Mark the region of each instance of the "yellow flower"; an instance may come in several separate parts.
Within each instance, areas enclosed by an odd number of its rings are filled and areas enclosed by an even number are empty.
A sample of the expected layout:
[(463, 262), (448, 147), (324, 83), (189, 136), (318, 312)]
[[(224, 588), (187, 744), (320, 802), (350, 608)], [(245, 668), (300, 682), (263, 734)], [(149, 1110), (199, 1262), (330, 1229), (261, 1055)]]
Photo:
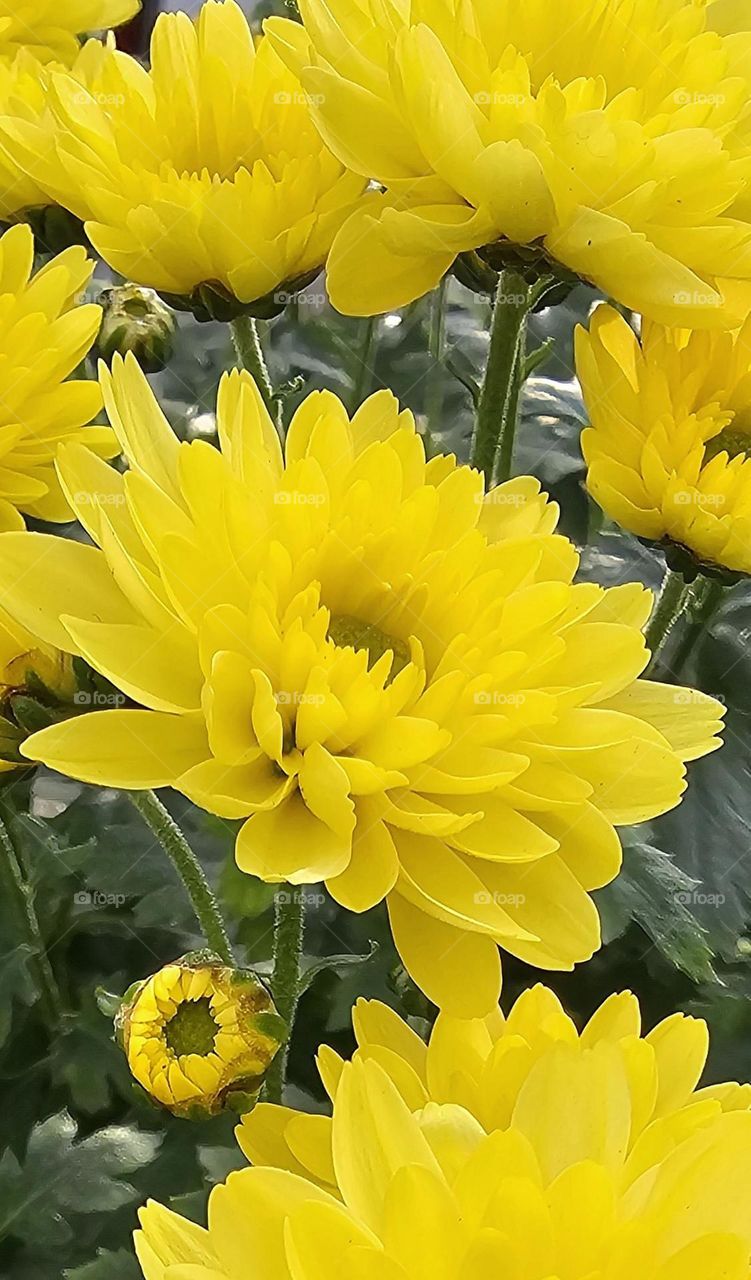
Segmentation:
[(748, 198), (751, 41), (748, 5), (727, 0), (569, 0), (490, 4), (483, 0), (427, 0), (403, 7), (371, 0), (300, 0), (305, 29), (287, 19), (268, 19), (266, 30), (311, 97), (314, 117), (326, 142), (345, 164), (388, 188), (346, 222), (333, 247), (328, 270), (333, 304), (346, 314), (370, 314), (405, 304), (434, 287), (461, 252), (485, 246), (496, 267), (520, 247), (535, 250), (542, 272), (561, 265), (627, 305), (665, 323), (730, 327), (748, 312), (748, 289), (737, 286), (751, 277), (751, 230)]
[(577, 367), (591, 424), (582, 434), (582, 447), (588, 466), (587, 484), (594, 498), (611, 518), (641, 538), (667, 541), (667, 556), (675, 568), (712, 570), (717, 567), (751, 573), (751, 352), (751, 320), (733, 335), (672, 330), (644, 322), (640, 341), (619, 313), (604, 305), (595, 311), (589, 331), (577, 331)]
[(67, 380), (94, 343), (102, 315), (98, 305), (79, 305), (79, 296), (94, 269), (82, 248), (69, 248), (33, 276), (34, 239), (29, 227), (18, 225), (0, 237), (0, 529), (24, 528), (23, 513), (46, 521), (61, 522), (74, 518), (55, 473), (54, 460), (59, 442), (79, 441), (87, 451), (111, 458), (119, 451), (110, 428), (85, 426), (98, 412), (103, 401), (97, 382)]
[[(281, 1168), (257, 1167), (234, 1173), (210, 1194), (207, 1231), (153, 1202), (143, 1209), (135, 1246), (146, 1280), (242, 1280), (251, 1273), (255, 1280), (476, 1280), (491, 1277), (530, 1280), (748, 1280), (751, 1249), (751, 1114), (746, 1110), (725, 1110), (711, 1091), (674, 1111), (690, 1093), (694, 1066), (670, 1055), (685, 1051), (687, 1036), (674, 1033), (672, 1019), (641, 1041), (633, 1006), (615, 999), (579, 1044), (572, 1027), (558, 1035), (542, 1021), (506, 1038), (506, 1052), (495, 1050), (495, 1064), (504, 1092), (515, 1075), (518, 1089), (510, 1118), (488, 1130), (461, 1103), (426, 1101), (416, 1110), (395, 1081), (388, 1053), (359, 1057), (342, 1068), (331, 1121), (305, 1115), (294, 1144), (305, 1158), (314, 1151), (317, 1123), (330, 1125), (330, 1191), (308, 1176)], [(463, 1058), (453, 1063), (458, 1072), (483, 1051), (483, 1026), (467, 1029)]]
[(54, 75), (50, 116), (36, 125), (5, 119), (2, 131), (5, 150), (57, 200), (86, 222), (87, 236), (107, 262), (128, 279), (158, 290), (184, 305), (188, 295), (198, 315), (228, 318), (242, 305), (261, 301), (254, 310), (268, 314), (282, 309), (288, 293), (321, 270), (334, 236), (366, 184), (346, 170), (325, 147), (312, 124), (307, 97), (265, 39), (255, 49), (247, 21), (235, 0), (206, 0), (195, 27), (185, 13), (161, 16), (152, 39), (150, 72), (125, 54), (105, 49), (92, 76)]
[(331, 393), (310, 394), (290, 423), (285, 456), (251, 376), (235, 371), (222, 380), (217, 404), (221, 451), (204, 442), (178, 443), (132, 356), (102, 372), (106, 406), (130, 468), (124, 477), (73, 445), (60, 451), (61, 482), (99, 550), (57, 538), (10, 533), (0, 537), (0, 572), (11, 608), (50, 642), (77, 653), (145, 709), (96, 712), (36, 734), (23, 748), (31, 757), (88, 782), (130, 788), (173, 785), (200, 806), (228, 819), (244, 819), (235, 854), (242, 870), (270, 882), (325, 883), (343, 907), (362, 912), (387, 898), (396, 945), (409, 972), (435, 1003), (482, 1017), (497, 1001), (500, 983), (499, 946), (543, 968), (570, 969), (600, 946), (599, 921), (589, 891), (616, 876), (622, 858), (615, 826), (641, 822), (677, 805), (685, 786), (685, 762), (717, 747), (721, 710), (715, 700), (637, 678), (649, 660), (642, 631), (652, 597), (639, 583), (605, 591), (594, 583), (573, 585), (578, 553), (555, 529), (557, 512), (531, 477), (516, 478), (484, 496), (482, 476), (449, 456), (428, 461), (412, 417), (386, 390), (369, 398), (351, 420)]
[(50, 695), (54, 700), (71, 701), (77, 688), (70, 656), (42, 643), (17, 623), (0, 606), (0, 774), (29, 766), (20, 753), (20, 746), (27, 734), (16, 722), (10, 703), (15, 695)]
[[(487, 1133), (528, 1125), (537, 1111), (539, 1128), (553, 1122), (556, 1112), (556, 1075), (562, 1091), (567, 1076), (571, 1087), (568, 1103), (559, 1114), (569, 1116), (572, 1128), (587, 1129), (586, 1111), (593, 1104), (588, 1087), (577, 1097), (573, 1082), (595, 1077), (597, 1060), (615, 1047), (631, 1065), (631, 1119), (623, 1143), (614, 1153), (621, 1164), (634, 1157), (634, 1149), (665, 1149), (697, 1116), (701, 1121), (721, 1110), (739, 1110), (751, 1108), (751, 1085), (723, 1084), (697, 1090), (709, 1049), (706, 1023), (676, 1013), (643, 1037), (639, 1004), (630, 991), (610, 996), (596, 1012), (580, 1035), (553, 992), (540, 985), (522, 993), (506, 1019), (499, 1009), (483, 1020), (463, 1020), (440, 1013), (427, 1045), (394, 1011), (377, 1001), (358, 1000), (352, 1016), (358, 1046), (354, 1060), (378, 1062), (411, 1112), (419, 1115), (429, 1103), (455, 1104), (466, 1109)], [(254, 1164), (286, 1168), (336, 1192), (332, 1155), (332, 1127), (330, 1118), (263, 1103), (243, 1119), (236, 1132), (243, 1151)], [(322, 1046), (317, 1060), (322, 1081), (331, 1099), (335, 1101), (344, 1063), (331, 1048)]]
[[(83, 233), (80, 222), (64, 209), (56, 208), (53, 216), (49, 207), (60, 205), (55, 190), (55, 180), (62, 170), (55, 137), (56, 123), (51, 106), (51, 89), (53, 74), (67, 70), (60, 62), (42, 63), (27, 48), (22, 48), (12, 61), (0, 58), (0, 217), (9, 221), (31, 221), (41, 239), (47, 244), (44, 221), (53, 217), (69, 235), (68, 243), (81, 241)], [(91, 39), (77, 53), (70, 72), (83, 85), (95, 93), (107, 54), (99, 41)], [(23, 146), (34, 146), (41, 153), (38, 162), (31, 165), (38, 170), (38, 178), (32, 177), (24, 162)], [(6, 125), (10, 135), (6, 138)]]
[(141, 8), (140, 0), (0, 0), (0, 58), (13, 58), (19, 49), (27, 48), (42, 61), (58, 60), (69, 62), (75, 58), (79, 45), (79, 38), (87, 32), (120, 26), (132, 18)]
[(195, 952), (169, 965), (127, 992), (115, 1023), (132, 1075), (153, 1099), (177, 1115), (191, 1117), (216, 1113), (227, 1107), (249, 1111), (284, 1035), (284, 1026), (266, 989), (250, 970), (231, 969), (208, 952)]

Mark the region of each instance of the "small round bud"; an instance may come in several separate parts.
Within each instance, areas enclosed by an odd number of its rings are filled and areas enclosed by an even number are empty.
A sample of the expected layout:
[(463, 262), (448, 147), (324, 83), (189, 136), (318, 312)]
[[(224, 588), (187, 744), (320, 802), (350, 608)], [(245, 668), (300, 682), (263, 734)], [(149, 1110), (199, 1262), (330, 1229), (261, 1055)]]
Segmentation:
[(286, 1026), (276, 1013), (270, 994), (253, 971), (230, 968), (209, 951), (188, 954), (127, 991), (115, 1020), (117, 1036), (135, 1080), (153, 1100), (181, 1118), (201, 1118), (229, 1109), (244, 1112), (251, 1110), (273, 1058), (286, 1037)]
[(174, 314), (154, 290), (131, 284), (127, 284), (103, 291), (98, 300), (103, 309), (102, 323), (97, 343), (99, 354), (108, 361), (117, 353), (124, 355), (131, 351), (145, 372), (152, 373), (161, 370), (173, 355), (176, 324)]

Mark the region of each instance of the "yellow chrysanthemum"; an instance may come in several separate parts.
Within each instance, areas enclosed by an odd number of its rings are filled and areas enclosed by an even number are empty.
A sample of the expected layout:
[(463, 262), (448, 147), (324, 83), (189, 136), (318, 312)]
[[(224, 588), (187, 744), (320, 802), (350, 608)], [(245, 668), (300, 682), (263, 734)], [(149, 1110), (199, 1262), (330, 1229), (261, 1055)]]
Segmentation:
[(117, 27), (131, 19), (141, 9), (140, 0), (0, 0), (0, 58), (12, 59), (19, 50), (25, 48), (42, 61), (56, 60), (70, 62), (75, 58), (79, 45), (79, 39), (88, 32)]
[(63, 701), (70, 701), (75, 693), (76, 683), (70, 656), (42, 643), (23, 628), (0, 607), (0, 774), (29, 765), (20, 754), (20, 746), (27, 734), (16, 722), (12, 710), (8, 705), (16, 694), (48, 694)]
[[(538, 985), (520, 996), (506, 1019), (499, 1009), (483, 1020), (467, 1021), (440, 1013), (427, 1045), (394, 1011), (377, 1001), (358, 1000), (352, 1015), (358, 1047), (354, 1060), (376, 1062), (383, 1068), (411, 1112), (418, 1114), (430, 1103), (455, 1104), (466, 1109), (486, 1132), (530, 1127), (536, 1121), (541, 1141), (544, 1128), (555, 1122), (557, 1104), (573, 1130), (585, 1132), (598, 1120), (590, 1088), (607, 1053), (616, 1048), (629, 1066), (630, 1123), (616, 1157), (639, 1164), (639, 1150), (666, 1151), (677, 1136), (721, 1111), (751, 1108), (751, 1085), (724, 1084), (697, 1090), (709, 1050), (706, 1023), (676, 1013), (643, 1037), (638, 1000), (628, 991), (608, 998), (580, 1034), (552, 991)], [(244, 1152), (255, 1165), (273, 1165), (314, 1180), (336, 1195), (336, 1177), (332, 1161), (332, 1123), (329, 1117), (298, 1112), (286, 1107), (261, 1104), (238, 1126), (237, 1137)], [(331, 1099), (335, 1100), (343, 1068), (341, 1057), (324, 1045), (318, 1057), (319, 1072)]]
[(54, 75), (50, 116), (37, 123), (4, 118), (3, 147), (56, 200), (86, 222), (87, 235), (106, 261), (125, 277), (181, 299), (189, 295), (199, 315), (229, 316), (237, 306), (264, 299), (263, 310), (281, 310), (288, 291), (321, 270), (334, 236), (365, 186), (362, 178), (347, 172), (325, 147), (311, 121), (307, 96), (265, 39), (255, 48), (247, 21), (235, 0), (206, 0), (195, 26), (185, 14), (162, 15), (153, 32), (150, 72), (129, 56), (108, 49), (84, 84), (74, 75)]
[[(488, 1131), (462, 1103), (426, 1101), (416, 1110), (395, 1083), (387, 1050), (344, 1065), (335, 1095), (328, 1162), (333, 1191), (286, 1169), (257, 1167), (233, 1174), (210, 1194), (207, 1231), (153, 1202), (143, 1210), (135, 1247), (147, 1280), (325, 1280), (488, 1280), (634, 1280), (748, 1280), (751, 1255), (751, 1114), (744, 1110), (723, 1111), (720, 1099), (708, 1095), (673, 1110), (690, 1093), (692, 1069), (670, 1053), (685, 1050), (685, 1037), (673, 1035), (671, 1019), (642, 1041), (632, 1005), (607, 1004), (579, 1044), (572, 1029), (522, 1024), (519, 1034), (502, 1039), (507, 1079), (518, 1077), (512, 1113), (503, 1124)], [(474, 1075), (473, 1057), (483, 1055), (486, 1027), (467, 1029), (462, 1064)], [(305, 1157), (314, 1145), (302, 1127), (296, 1144)], [(308, 1115), (311, 1132), (329, 1121)]]
[[(0, 218), (10, 221), (39, 218), (48, 207), (59, 203), (53, 189), (60, 166), (56, 143), (56, 121), (51, 106), (51, 86), (53, 74), (67, 70), (60, 62), (41, 63), (28, 49), (23, 48), (12, 61), (0, 58)], [(95, 91), (106, 55), (104, 45), (93, 39), (86, 42), (72, 63), (71, 72), (79, 82)], [(22, 137), (30, 136), (38, 146), (44, 147), (44, 161), (39, 167), (39, 178), (35, 180), (17, 157), (13, 146), (4, 146), (3, 120), (13, 130), (18, 130)], [(65, 213), (65, 217), (73, 223), (72, 215)]]
[(751, 573), (751, 357), (751, 321), (734, 334), (713, 334), (668, 329), (644, 321), (640, 341), (622, 316), (609, 307), (599, 307), (592, 318), (589, 332), (580, 328), (577, 333), (577, 367), (591, 426), (582, 433), (582, 447), (588, 466), (588, 486), (594, 498), (611, 518), (641, 538), (667, 541), (668, 558), (711, 570), (716, 566)]
[(130, 469), (123, 476), (74, 444), (59, 451), (61, 483), (99, 549), (48, 536), (10, 533), (0, 537), (0, 576), (15, 614), (50, 643), (79, 654), (144, 709), (95, 712), (38, 733), (23, 747), (28, 756), (88, 782), (130, 788), (172, 785), (211, 813), (245, 821), (236, 842), (239, 867), (269, 882), (325, 883), (342, 906), (361, 912), (387, 898), (396, 945), (414, 979), (437, 1004), (481, 1016), (497, 1003), (500, 981), (498, 945), (540, 967), (569, 969), (600, 946), (598, 915), (587, 892), (616, 876), (622, 855), (614, 827), (647, 820), (677, 804), (685, 786), (685, 762), (715, 748), (721, 708), (709, 697), (638, 679), (649, 658), (642, 634), (652, 597), (639, 583), (606, 591), (594, 584), (573, 585), (578, 553), (555, 529), (557, 510), (528, 476), (483, 493), (482, 476), (449, 456), (427, 461), (412, 416), (385, 390), (369, 398), (351, 420), (331, 393), (310, 394), (290, 423), (285, 453), (251, 376), (235, 371), (221, 381), (217, 412), (221, 452), (205, 442), (178, 443), (132, 356), (101, 375), (108, 411)]
[(30, 228), (18, 225), (0, 237), (0, 529), (24, 528), (23, 514), (58, 523), (74, 518), (59, 483), (53, 463), (59, 443), (78, 440), (85, 449), (108, 458), (119, 452), (111, 429), (86, 426), (102, 407), (101, 390), (96, 382), (67, 380), (90, 349), (100, 326), (101, 310), (97, 305), (79, 305), (79, 297), (94, 268), (82, 248), (70, 248), (33, 275), (34, 243)]
[(517, 245), (537, 249), (541, 271), (561, 264), (622, 302), (662, 322), (729, 327), (748, 311), (748, 289), (730, 283), (751, 278), (751, 225), (749, 221), (751, 35), (748, 6), (740, 0), (548, 0), (427, 0), (398, 6), (374, 0), (300, 0), (305, 28), (285, 19), (268, 19), (266, 30), (311, 97), (314, 117), (327, 143), (345, 164), (388, 188), (348, 221), (333, 246), (329, 267), (331, 299), (346, 314), (370, 314), (407, 303), (435, 286), (460, 252), (490, 245), (487, 257), (496, 265)]
[(284, 1028), (267, 990), (250, 970), (231, 969), (209, 953), (196, 951), (168, 966), (127, 992), (115, 1024), (133, 1076), (152, 1098), (177, 1115), (193, 1117), (216, 1113), (226, 1107), (249, 1110), (283, 1038)]

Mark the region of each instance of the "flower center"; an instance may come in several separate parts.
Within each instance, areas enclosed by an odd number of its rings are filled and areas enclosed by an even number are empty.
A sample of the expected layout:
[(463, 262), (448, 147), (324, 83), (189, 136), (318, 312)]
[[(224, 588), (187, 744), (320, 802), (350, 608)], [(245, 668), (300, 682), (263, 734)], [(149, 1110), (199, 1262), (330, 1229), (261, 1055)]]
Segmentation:
[(350, 615), (331, 615), (328, 631), (328, 637), (337, 647), (351, 647), (359, 651), (367, 651), (369, 669), (388, 651), (392, 651), (393, 657), (390, 680), (400, 673), (410, 661), (410, 650), (406, 643), (391, 636), (374, 625)]
[(215, 1038), (219, 1028), (212, 1015), (208, 996), (196, 1000), (183, 1002), (165, 1027), (165, 1039), (168, 1046), (177, 1057), (193, 1054), (206, 1057), (214, 1048)]
[(716, 436), (707, 441), (705, 447), (705, 462), (709, 461), (723, 451), (731, 458), (747, 453), (751, 448), (751, 435), (742, 426), (738, 428), (737, 421), (733, 425), (724, 429)]

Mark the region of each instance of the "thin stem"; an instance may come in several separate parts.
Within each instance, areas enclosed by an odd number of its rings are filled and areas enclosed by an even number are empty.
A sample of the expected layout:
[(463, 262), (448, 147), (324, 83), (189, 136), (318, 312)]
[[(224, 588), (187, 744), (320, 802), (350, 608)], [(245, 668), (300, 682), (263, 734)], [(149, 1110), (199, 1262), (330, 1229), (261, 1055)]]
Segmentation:
[(645, 631), (645, 641), (652, 655), (648, 671), (651, 674), (656, 666), (662, 649), (675, 623), (687, 604), (692, 589), (684, 580), (680, 574), (668, 569), (665, 574), (661, 588)]
[(216, 900), (200, 862), (172, 817), (153, 791), (130, 792), (132, 802), (159, 842), (172, 863), (190, 899), (208, 946), (228, 964), (232, 965), (234, 960), (227, 932)]
[(501, 432), (494, 476), (494, 483), (498, 484), (511, 478), (514, 445), (522, 388), (524, 384), (524, 367), (526, 356), (526, 325), (523, 325), (519, 337), (519, 341), (505, 413), (505, 421), (510, 425)]
[(716, 580), (701, 576), (694, 582), (687, 610), (688, 623), (675, 650), (671, 664), (672, 669), (676, 674), (680, 674), (695, 645), (727, 591), (732, 589), (724, 586)]
[(427, 383), (425, 403), (426, 413), (426, 423), (424, 435), (426, 453), (430, 453), (430, 445), (433, 426), (439, 427), (442, 415), (443, 403), (443, 363), (445, 343), (446, 313), (446, 304), (449, 276), (444, 276), (436, 290), (434, 290), (431, 301), (429, 339), (429, 353), (431, 360)]
[(373, 373), (372, 362), (377, 332), (377, 323), (378, 317), (369, 317), (363, 322), (362, 334), (357, 356), (357, 361), (354, 382), (353, 401), (352, 408), (354, 412), (371, 391)]
[(46, 951), (35, 908), (33, 890), (24, 873), (19, 856), (15, 849), (6, 823), (0, 818), (0, 879), (4, 886), (4, 896), (9, 903), (13, 904), (15, 917), (19, 922), (32, 953), (30, 963), (44, 1016), (50, 1031), (55, 1032), (63, 1015), (63, 1000)]
[(301, 959), (303, 943), (305, 908), (305, 891), (291, 887), (277, 892), (275, 900), (275, 921), (271, 989), (277, 1011), (287, 1024), (288, 1032), (286, 1042), (274, 1059), (266, 1080), (265, 1096), (268, 1101), (282, 1103), (289, 1049), (300, 992)]
[(241, 366), (252, 374), (257, 384), (267, 408), (276, 422), (275, 408), (273, 398), (273, 386), (264, 355), (256, 320), (250, 316), (242, 315), (230, 323), (233, 341), (238, 360)]
[(492, 485), (498, 456), (498, 480), (506, 479), (510, 473), (519, 397), (513, 390), (522, 333), (525, 327), (530, 301), (530, 289), (524, 279), (515, 271), (508, 269), (501, 272), (492, 318), (487, 366), (478, 405), (472, 451), (472, 465), (483, 471), (487, 488)]

